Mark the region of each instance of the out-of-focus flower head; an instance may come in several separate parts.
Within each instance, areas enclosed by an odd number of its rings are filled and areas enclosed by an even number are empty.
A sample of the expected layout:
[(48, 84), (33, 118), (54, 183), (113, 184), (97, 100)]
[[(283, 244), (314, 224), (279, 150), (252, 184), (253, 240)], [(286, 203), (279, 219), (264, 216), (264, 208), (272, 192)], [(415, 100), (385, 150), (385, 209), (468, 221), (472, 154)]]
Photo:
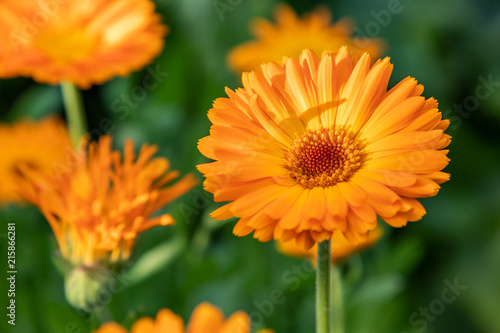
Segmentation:
[[(249, 333), (251, 328), (250, 319), (247, 314), (241, 311), (236, 312), (226, 319), (220, 309), (207, 303), (202, 303), (196, 308), (192, 314), (187, 328), (185, 328), (182, 318), (168, 309), (163, 309), (159, 311), (155, 319), (147, 317), (142, 318), (135, 322), (130, 331), (132, 333), (204, 333)], [(93, 333), (128, 333), (129, 331), (119, 324), (113, 323), (106, 323)], [(274, 333), (269, 330), (265, 330), (258, 333)]]
[(332, 24), (331, 12), (325, 7), (319, 7), (314, 11), (301, 17), (289, 6), (285, 4), (281, 4), (276, 7), (275, 16), (276, 24), (261, 18), (255, 20), (252, 25), (252, 32), (256, 40), (248, 42), (234, 48), (228, 55), (228, 66), (237, 72), (256, 70), (261, 71), (261, 64), (272, 61), (281, 64), (283, 57), (288, 56), (298, 59), (303, 50), (308, 48), (319, 55), (325, 50), (330, 50), (335, 52), (345, 45), (350, 46), (352, 58), (358, 59), (364, 52), (368, 52), (374, 60), (381, 56), (383, 48), (383, 42), (379, 39), (372, 39), (353, 37), (354, 28), (352, 22), (348, 19), (342, 19)]
[(50, 174), (57, 172), (57, 168), (60, 164), (65, 162), (72, 150), (70, 141), (66, 127), (62, 120), (56, 117), (48, 117), (40, 121), (24, 119), (11, 124), (5, 123), (0, 123), (0, 175), (2, 182), (0, 189), (0, 204), (12, 202), (22, 202), (23, 200), (19, 194), (18, 181), (21, 165), (27, 165), (41, 173)]
[(83, 1), (73, 0), (61, 1), (39, 0), (2, 0), (0, 4), (0, 77), (5, 78), (21, 76), (31, 77), (38, 82), (53, 84), (58, 84), (63, 81), (71, 82), (82, 88), (87, 88), (94, 84), (100, 84), (115, 76), (124, 76), (143, 67), (151, 61), (163, 48), (163, 38), (168, 31), (167, 27), (161, 24), (161, 18), (155, 11), (153, 2), (146, 0), (89, 0)]

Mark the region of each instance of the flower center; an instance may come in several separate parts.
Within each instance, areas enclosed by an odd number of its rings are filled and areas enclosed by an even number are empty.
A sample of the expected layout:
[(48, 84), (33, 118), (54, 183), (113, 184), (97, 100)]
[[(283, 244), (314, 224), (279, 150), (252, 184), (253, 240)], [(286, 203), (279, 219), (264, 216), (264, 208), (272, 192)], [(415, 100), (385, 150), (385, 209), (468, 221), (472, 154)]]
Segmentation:
[(305, 188), (322, 187), (327, 187), (332, 186), (340, 182), (347, 181), (361, 165), (361, 150), (358, 146), (358, 142), (350, 138), (349, 133), (340, 128), (334, 129), (322, 129), (315, 131), (309, 131), (295, 138), (293, 145), (285, 154), (284, 162), (287, 169), (289, 170), (290, 176)]

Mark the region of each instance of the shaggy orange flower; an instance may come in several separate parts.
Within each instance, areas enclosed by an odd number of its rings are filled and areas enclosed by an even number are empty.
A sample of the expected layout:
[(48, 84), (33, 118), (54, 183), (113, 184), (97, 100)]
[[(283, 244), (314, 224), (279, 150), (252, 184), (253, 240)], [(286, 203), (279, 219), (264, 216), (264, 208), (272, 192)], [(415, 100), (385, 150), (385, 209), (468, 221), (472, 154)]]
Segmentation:
[(87, 88), (94, 84), (100, 84), (117, 75), (123, 76), (143, 67), (153, 59), (163, 49), (163, 38), (167, 32), (167, 27), (161, 24), (161, 17), (154, 12), (154, 4), (148, 0), (91, 0), (85, 1), (69, 0), (65, 1), (13, 0), (2, 0), (0, 4), (0, 77), (4, 78), (26, 76), (43, 83), (57, 84), (63, 81), (69, 81), (82, 88)]
[(199, 140), (200, 153), (216, 162), (199, 165), (198, 169), (205, 175), (204, 188), (213, 194), (216, 202), (232, 201), (211, 214), (214, 219), (240, 218), (233, 231), (237, 236), (244, 236), (254, 231), (254, 237), (262, 241), (279, 239), (285, 242), (295, 238), (299, 246), (310, 249), (315, 243), (330, 239), (339, 230), (349, 242), (359, 244), (367, 238), (368, 232), (377, 227), (377, 215), (394, 227), (402, 227), (409, 221), (420, 220), (426, 211), (416, 198), (435, 196), (440, 188), (439, 184), (449, 180), (449, 175), (441, 171), (449, 162), (445, 148), (450, 143), (450, 136), (443, 133), (450, 123), (443, 119), (435, 99), (422, 97), (423, 88), (410, 76), (388, 91), (387, 87), (393, 66), (387, 57), (370, 66), (370, 56), (365, 53), (357, 63), (353, 62), (346, 46), (337, 53), (325, 52), (320, 59), (311, 50), (304, 50), (299, 61), (293, 58), (285, 58), (282, 66), (275, 63), (263, 64), (263, 72), (243, 73), (243, 88), (233, 91), (226, 89), (229, 98), (218, 98), (207, 115), (213, 124), (209, 136)]
[[(130, 333), (182, 333), (186, 332), (191, 333), (249, 333), (251, 327), (248, 315), (240, 311), (235, 313), (225, 320), (223, 314), (218, 308), (206, 303), (202, 303), (194, 310), (187, 328), (185, 331), (183, 319), (170, 310), (166, 309), (159, 310), (155, 320), (147, 317), (139, 319), (132, 327)], [(115, 323), (106, 323), (93, 333), (129, 333), (124, 327)]]
[(276, 25), (264, 19), (256, 19), (252, 25), (252, 33), (258, 40), (245, 43), (233, 49), (228, 56), (228, 65), (237, 72), (260, 70), (261, 63), (272, 62), (281, 63), (283, 56), (298, 58), (305, 48), (312, 49), (316, 54), (320, 54), (325, 50), (331, 50), (336, 51), (345, 45), (350, 46), (352, 55), (358, 58), (366, 51), (376, 60), (382, 53), (382, 40), (374, 39), (353, 38), (353, 23), (347, 19), (340, 20), (332, 25), (331, 12), (325, 7), (318, 7), (314, 12), (306, 14), (303, 18), (299, 18), (292, 8), (284, 4), (276, 7), (275, 15)]
[(0, 176), (2, 180), (2, 184), (0, 187), (0, 203), (17, 202), (23, 201), (20, 195), (17, 182), (19, 174), (19, 169), (21, 165), (25, 164), (44, 173), (54, 173), (58, 164), (64, 162), (72, 149), (65, 124), (58, 118), (54, 117), (47, 117), (41, 121), (25, 120), (18, 121), (12, 124), (0, 123)]
[[(335, 232), (331, 240), (331, 258), (332, 264), (346, 259), (353, 254), (363, 251), (374, 245), (381, 237), (383, 232), (382, 228), (378, 227), (371, 232), (370, 231), (366, 240), (358, 244), (353, 244), (347, 241), (347, 239), (339, 232)], [(317, 254), (317, 244), (308, 250), (298, 247), (295, 240), (284, 242), (278, 240), (276, 245), (279, 252), (285, 255), (294, 257), (305, 258), (310, 257), (314, 266), (316, 264)]]
[(119, 152), (111, 150), (111, 138), (105, 135), (98, 144), (91, 142), (88, 155), (81, 152), (80, 158), (57, 174), (49, 175), (35, 171), (27, 167), (23, 168), (22, 194), (30, 201), (38, 206), (49, 222), (59, 245), (62, 256), (76, 266), (92, 266), (119, 262), (128, 259), (135, 239), (139, 233), (156, 226), (174, 224), (172, 217), (168, 214), (150, 218), (153, 213), (192, 188), (197, 183), (192, 175), (188, 175), (171, 187), (163, 187), (179, 176), (177, 171), (168, 172), (169, 162), (164, 158), (151, 159), (157, 149), (155, 146), (143, 146), (135, 162), (132, 141), (126, 141), (123, 162)]

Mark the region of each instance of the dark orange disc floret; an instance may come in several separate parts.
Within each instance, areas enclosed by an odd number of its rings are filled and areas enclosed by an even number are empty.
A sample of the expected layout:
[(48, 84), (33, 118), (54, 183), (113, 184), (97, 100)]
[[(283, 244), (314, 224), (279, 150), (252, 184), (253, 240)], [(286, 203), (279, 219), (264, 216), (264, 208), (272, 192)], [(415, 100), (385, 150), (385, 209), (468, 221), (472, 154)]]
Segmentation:
[(340, 182), (347, 181), (361, 165), (361, 151), (357, 142), (344, 130), (340, 128), (330, 129), (324, 128), (316, 131), (309, 131), (295, 138), (293, 143), (293, 147), (286, 152), (284, 160), (286, 167), (290, 172), (290, 176), (305, 188), (324, 187), (332, 186)]

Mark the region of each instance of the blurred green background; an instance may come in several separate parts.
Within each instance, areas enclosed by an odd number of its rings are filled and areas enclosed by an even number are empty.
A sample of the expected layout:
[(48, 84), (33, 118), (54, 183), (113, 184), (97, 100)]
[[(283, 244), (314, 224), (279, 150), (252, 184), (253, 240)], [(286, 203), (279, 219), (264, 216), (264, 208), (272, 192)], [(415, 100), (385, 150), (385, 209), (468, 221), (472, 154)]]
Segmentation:
[[(425, 86), (424, 96), (437, 98), (444, 115), (452, 121), (448, 132), (453, 138), (449, 155), (451, 162), (445, 171), (451, 173), (451, 179), (434, 198), (421, 200), (429, 213), (420, 221), (398, 230), (386, 228), (382, 240), (370, 250), (352, 257), (341, 266), (345, 281), (347, 333), (459, 332), (500, 333), (500, 161), (500, 2), (493, 0), (401, 0), (402, 11), (390, 17), (388, 24), (377, 22), (375, 13), (388, 9), (389, 0), (323, 1), (332, 10), (335, 20), (346, 15), (353, 18), (361, 32), (386, 39), (394, 68), (390, 86), (411, 75)], [(125, 288), (113, 294), (108, 305), (114, 319), (129, 326), (138, 316), (154, 316), (160, 308), (167, 307), (187, 320), (195, 306), (204, 300), (218, 306), (228, 315), (240, 309), (252, 315), (255, 330), (268, 326), (279, 333), (314, 332), (314, 277), (306, 260), (285, 257), (277, 253), (272, 242), (263, 244), (249, 237), (237, 238), (231, 234), (235, 220), (216, 222), (207, 215), (217, 206), (200, 186), (166, 208), (177, 220), (177, 226), (152, 229), (138, 237), (133, 258), (142, 266), (132, 267), (134, 274), (121, 280)], [(111, 118), (116, 147), (121, 147), (125, 138), (132, 138), (138, 145), (144, 142), (160, 145), (159, 155), (166, 156), (182, 174), (193, 172), (202, 180), (194, 166), (206, 161), (196, 149), (197, 140), (208, 134), (209, 124), (206, 113), (215, 98), (225, 96), (224, 87), (237, 88), (241, 80), (225, 66), (225, 56), (230, 48), (249, 39), (248, 24), (256, 15), (270, 18), (275, 1), (225, 0), (156, 0), (158, 10), (171, 29), (164, 51), (151, 66), (169, 74), (157, 87), (134, 105), (118, 109), (124, 94), (129, 96), (147, 73), (145, 69), (126, 78), (119, 78), (84, 92), (89, 124), (94, 138), (101, 134), (100, 121)], [(64, 297), (63, 280), (52, 259), (56, 248), (50, 228), (34, 207), (3, 206), (0, 210), (0, 260), (5, 268), (7, 222), (15, 221), (17, 225), (17, 326), (6, 325), (5, 271), (0, 272), (2, 282), (0, 331), (18, 333), (67, 333), (88, 332), (97, 326), (97, 320), (71, 309)], [(59, 88), (21, 79), (0, 80), (0, 112), (2, 121), (11, 121), (24, 116), (39, 118), (52, 113), (63, 114)], [(467, 286), (451, 303), (439, 302), (448, 282)], [(300, 13), (310, 11), (318, 2), (302, 0), (288, 2)], [(229, 4), (232, 9), (219, 15), (214, 3)], [(277, 303), (270, 301), (277, 289), (284, 294)], [(481, 92), (490, 91), (487, 97), (476, 96), (476, 89), (482, 85)], [(428, 320), (420, 311), (432, 306)]]

